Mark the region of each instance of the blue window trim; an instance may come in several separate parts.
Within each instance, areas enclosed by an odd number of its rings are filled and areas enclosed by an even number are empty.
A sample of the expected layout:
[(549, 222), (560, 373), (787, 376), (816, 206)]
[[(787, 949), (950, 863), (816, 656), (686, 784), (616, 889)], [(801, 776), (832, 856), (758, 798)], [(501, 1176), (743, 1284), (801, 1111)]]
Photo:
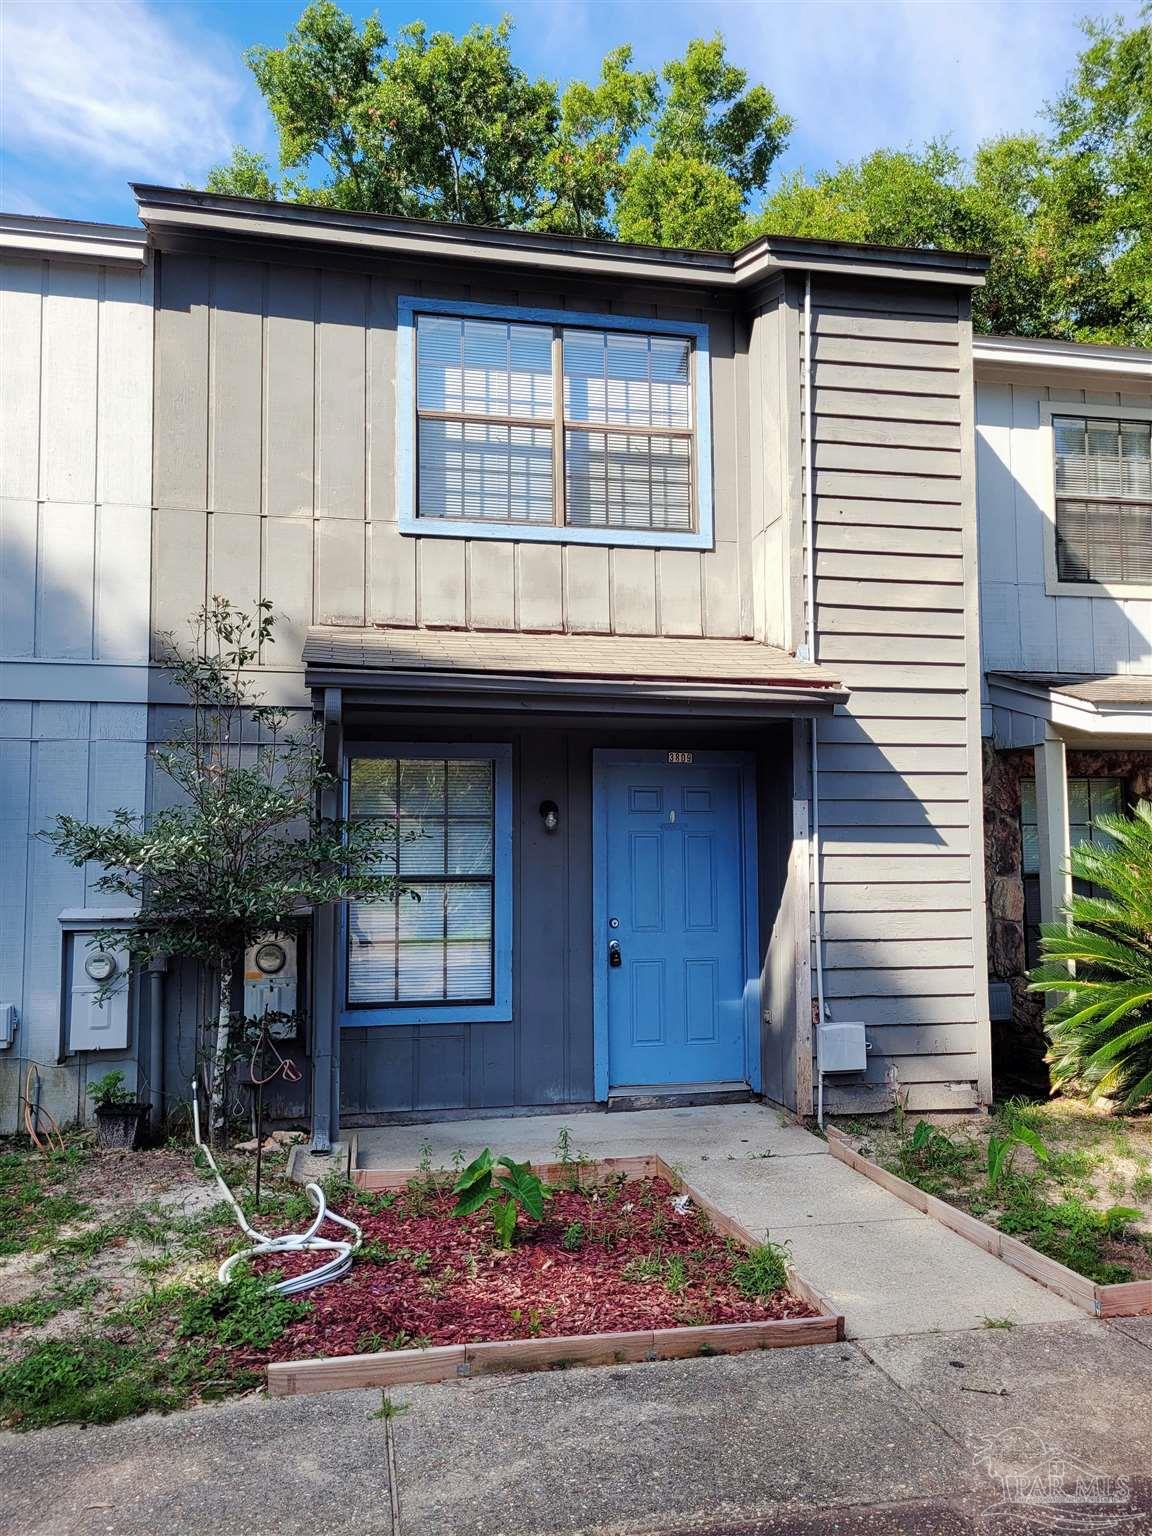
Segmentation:
[(345, 747), (342, 794), (344, 814), (348, 815), (351, 760), (370, 757), (423, 758), (491, 758), (494, 762), (494, 874), (493, 1001), (485, 1004), (447, 1003), (351, 1008), (347, 1007), (348, 903), (341, 905), (337, 967), (338, 1021), (343, 1028), (439, 1023), (508, 1022), (512, 1016), (512, 749), (510, 743), (445, 743), (429, 741), (396, 743), (387, 742), (349, 743)]
[[(713, 507), (709, 327), (704, 324), (608, 314), (429, 299), (404, 294), (397, 299), (396, 419), (396, 489), (399, 532), (410, 535), (681, 549), (709, 549), (713, 547)], [(661, 530), (589, 529), (565, 526), (498, 523), (418, 517), (416, 497), (416, 408), (415, 323), (417, 314), (450, 315), (681, 336), (693, 339), (695, 420), (694, 425), (694, 464), (698, 528), (689, 534)]]
[[(745, 977), (744, 998), (744, 1063), (747, 1084), (755, 1092), (762, 1091), (761, 1046), (761, 968), (758, 893), (756, 762), (752, 752), (693, 751), (695, 766), (736, 766), (739, 776)], [(607, 882), (607, 793), (605, 769), (613, 765), (633, 763), (668, 763), (666, 749), (593, 749), (593, 887), (594, 1095), (597, 1102), (606, 1102), (611, 1087), (609, 1065)]]

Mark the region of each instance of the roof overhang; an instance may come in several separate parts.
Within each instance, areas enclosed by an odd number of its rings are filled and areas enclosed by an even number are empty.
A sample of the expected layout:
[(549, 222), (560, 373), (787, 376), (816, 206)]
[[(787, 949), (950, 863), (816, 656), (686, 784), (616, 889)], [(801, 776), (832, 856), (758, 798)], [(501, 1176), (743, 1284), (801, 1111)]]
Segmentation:
[(750, 641), (416, 630), (385, 627), (320, 626), (310, 629), (303, 649), (307, 683), (314, 689), (340, 689), (347, 700), (380, 703), (387, 699), (414, 709), (731, 718), (797, 717), (831, 713), (849, 694), (834, 674), (775, 648)]
[(988, 261), (983, 255), (913, 248), (877, 246), (764, 235), (734, 253), (656, 247), (510, 229), (473, 226), (275, 202), (148, 185), (133, 185), (141, 220), (159, 247), (205, 238), (225, 242), (284, 242), (374, 257), (450, 260), (620, 280), (644, 279), (733, 291), (745, 289), (781, 272), (821, 270), (856, 277), (867, 276), (968, 286), (982, 285)]
[(987, 675), (990, 702), (1047, 723), (1058, 736), (1092, 745), (1104, 745), (1106, 741), (1152, 743), (1152, 674), (1035, 674), (990, 671)]
[(148, 238), (145, 230), (133, 227), (0, 213), (0, 250), (6, 254), (39, 259), (52, 258), (136, 267), (146, 265), (149, 253)]
[(974, 336), (973, 341), (973, 359), (978, 372), (993, 374), (1005, 368), (1076, 373), (1095, 373), (1152, 379), (1152, 349), (1112, 346), (1018, 337)]

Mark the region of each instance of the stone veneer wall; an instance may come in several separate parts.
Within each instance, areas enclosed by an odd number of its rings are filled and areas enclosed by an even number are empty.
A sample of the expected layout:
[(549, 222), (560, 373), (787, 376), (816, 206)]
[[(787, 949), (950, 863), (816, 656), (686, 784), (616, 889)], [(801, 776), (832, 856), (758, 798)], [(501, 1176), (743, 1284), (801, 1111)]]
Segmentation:
[[(1043, 1004), (1040, 997), (1026, 991), (1025, 931), (1020, 820), (1020, 781), (1034, 777), (1035, 763), (1032, 750), (997, 751), (986, 741), (984, 752), (985, 853), (989, 968), (990, 981), (1008, 981), (1013, 997), (1013, 1021), (992, 1023), (993, 1061), (995, 1077), (1011, 1088), (1031, 1085), (1046, 1090), (1048, 1073), (1044, 1064)], [(1102, 751), (1068, 750), (1067, 767), (1068, 777), (1110, 777), (1125, 780), (1129, 800), (1152, 797), (1152, 751), (1131, 749)]]

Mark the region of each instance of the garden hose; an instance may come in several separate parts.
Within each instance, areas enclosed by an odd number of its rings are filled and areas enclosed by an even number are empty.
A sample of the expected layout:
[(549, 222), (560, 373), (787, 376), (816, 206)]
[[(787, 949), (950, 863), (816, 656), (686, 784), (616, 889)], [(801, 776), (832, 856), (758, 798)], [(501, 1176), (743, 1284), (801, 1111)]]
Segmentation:
[[(201, 1140), (197, 1085), (195, 1077), (192, 1081), (192, 1104), (195, 1143), (205, 1155), (223, 1195), (231, 1207), (244, 1234), (253, 1240), (252, 1245), (227, 1259), (219, 1268), (218, 1279), (223, 1285), (229, 1281), (237, 1265), (254, 1258), (293, 1253), (330, 1251), (332, 1256), (311, 1271), (273, 1283), (273, 1289), (284, 1295), (293, 1295), (343, 1277), (351, 1269), (354, 1254), (362, 1242), (362, 1230), (354, 1223), (328, 1209), (322, 1189), (312, 1181), (304, 1187), (317, 1212), (313, 1221), (304, 1233), (267, 1236), (250, 1226), (239, 1204), (221, 1174), (209, 1148)], [(352, 1240), (329, 1239), (316, 1234), (326, 1219), (348, 1230), (354, 1236)]]
[(21, 1101), (24, 1126), (33, 1147), (43, 1155), (65, 1151), (64, 1140), (57, 1121), (41, 1104), (41, 1081), (36, 1063), (30, 1063), (26, 1074), (24, 1094)]

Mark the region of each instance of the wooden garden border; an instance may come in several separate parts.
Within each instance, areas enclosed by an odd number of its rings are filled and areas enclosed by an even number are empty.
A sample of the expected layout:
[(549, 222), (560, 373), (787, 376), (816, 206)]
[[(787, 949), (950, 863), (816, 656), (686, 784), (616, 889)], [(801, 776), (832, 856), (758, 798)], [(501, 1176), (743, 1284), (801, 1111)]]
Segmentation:
[(835, 1127), (825, 1126), (829, 1151), (838, 1159), (914, 1207), (1093, 1316), (1104, 1318), (1152, 1314), (1152, 1280), (1142, 1280), (1102, 1286), (977, 1218), (924, 1191), (857, 1152), (846, 1135)]
[[(836, 1342), (843, 1338), (843, 1317), (789, 1266), (787, 1289), (816, 1308), (817, 1317), (640, 1331), (486, 1342), (273, 1363), (267, 1367), (267, 1389), (272, 1397), (447, 1380), (471, 1375), (647, 1361)], [(544, 1182), (557, 1183), (574, 1173), (599, 1181), (621, 1173), (630, 1178), (660, 1177), (691, 1199), (717, 1232), (751, 1248), (758, 1242), (745, 1228), (698, 1193), (657, 1155), (532, 1165)], [(367, 1191), (399, 1190), (427, 1174), (422, 1170), (354, 1170), (353, 1181)]]

